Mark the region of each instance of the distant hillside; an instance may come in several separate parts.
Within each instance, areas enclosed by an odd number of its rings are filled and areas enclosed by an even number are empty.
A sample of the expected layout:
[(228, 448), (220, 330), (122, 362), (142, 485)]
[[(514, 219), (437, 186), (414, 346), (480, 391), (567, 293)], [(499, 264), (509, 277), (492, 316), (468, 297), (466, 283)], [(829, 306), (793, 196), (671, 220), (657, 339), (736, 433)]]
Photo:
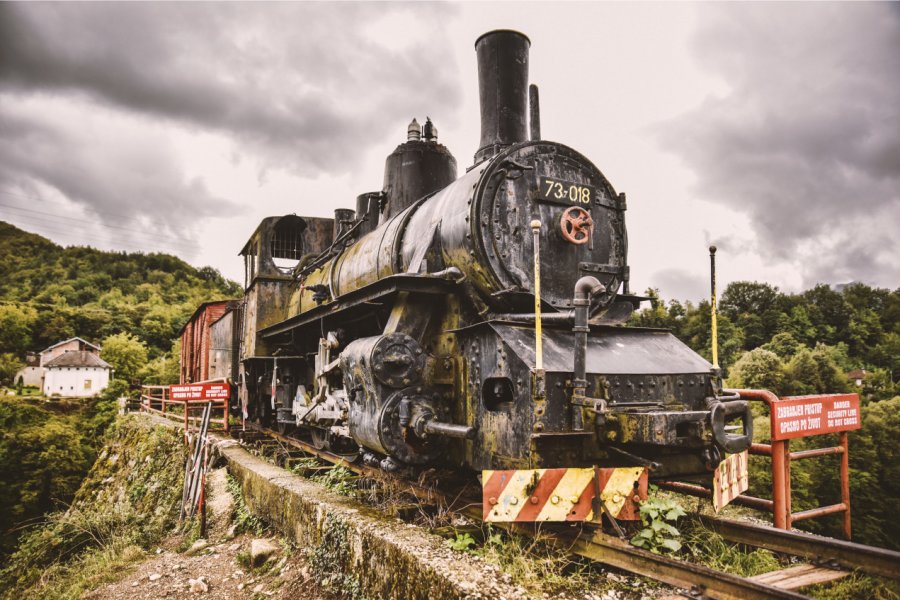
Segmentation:
[(175, 256), (157, 253), (106, 252), (87, 247), (62, 247), (38, 235), (23, 231), (8, 223), (0, 222), (0, 354), (9, 353), (22, 356), (26, 350), (40, 350), (53, 343), (77, 335), (97, 344), (110, 335), (125, 332), (133, 334), (147, 345), (151, 359), (168, 351), (181, 326), (202, 301), (239, 297), (242, 288), (211, 267), (195, 268)]

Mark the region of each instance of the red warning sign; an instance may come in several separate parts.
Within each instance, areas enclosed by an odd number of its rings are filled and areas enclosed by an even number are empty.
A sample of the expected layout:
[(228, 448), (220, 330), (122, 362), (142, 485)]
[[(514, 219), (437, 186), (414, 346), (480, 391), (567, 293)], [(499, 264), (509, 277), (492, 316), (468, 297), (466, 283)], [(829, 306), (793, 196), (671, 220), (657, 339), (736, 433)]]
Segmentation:
[(178, 384), (169, 386), (170, 398), (173, 400), (188, 401), (201, 400), (218, 400), (230, 398), (231, 390), (229, 384), (225, 383), (206, 383), (202, 384)]
[(786, 397), (772, 404), (771, 424), (773, 441), (859, 429), (861, 424), (858, 394), (833, 394), (831, 395), (822, 395)]

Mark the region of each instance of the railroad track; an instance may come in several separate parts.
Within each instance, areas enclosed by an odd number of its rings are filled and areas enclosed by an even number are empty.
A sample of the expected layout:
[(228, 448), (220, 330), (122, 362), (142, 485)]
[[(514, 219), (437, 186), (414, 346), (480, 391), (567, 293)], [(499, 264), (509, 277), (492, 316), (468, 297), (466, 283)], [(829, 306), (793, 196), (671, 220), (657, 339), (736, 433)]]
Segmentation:
[[(652, 553), (633, 546), (625, 540), (606, 533), (598, 526), (586, 524), (577, 529), (555, 524), (493, 523), (510, 531), (531, 536), (550, 533), (550, 544), (569, 553), (659, 581), (687, 591), (689, 597), (734, 600), (802, 599), (810, 597), (785, 587), (804, 581), (828, 581), (828, 571), (834, 572), (830, 579), (837, 579), (845, 574), (838, 570), (859, 570), (878, 576), (900, 579), (900, 553), (888, 550), (805, 533), (775, 529), (767, 526), (710, 517), (699, 517), (702, 523), (729, 541), (807, 559), (814, 563), (801, 568), (795, 567), (751, 578), (747, 578), (719, 571), (700, 565)], [(312, 444), (282, 435), (273, 430), (248, 425), (248, 429), (337, 466), (343, 466), (357, 474), (384, 479), (385, 473), (380, 469), (350, 462), (343, 456), (315, 448)], [(465, 500), (437, 489), (393, 477), (397, 485), (421, 502), (445, 506), (477, 521), (481, 521), (481, 504)]]

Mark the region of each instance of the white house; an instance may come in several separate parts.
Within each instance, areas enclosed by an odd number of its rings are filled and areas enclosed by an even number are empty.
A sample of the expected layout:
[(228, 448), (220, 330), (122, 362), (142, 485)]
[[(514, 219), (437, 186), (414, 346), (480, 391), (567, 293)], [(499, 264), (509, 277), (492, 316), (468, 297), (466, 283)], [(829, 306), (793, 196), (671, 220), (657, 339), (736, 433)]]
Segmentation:
[[(28, 352), (26, 358), (26, 365), (15, 374), (14, 382), (21, 381), (23, 385), (32, 385), (45, 390), (46, 366), (55, 359), (67, 353), (74, 352), (87, 352), (98, 356), (102, 348), (79, 337), (73, 337), (50, 346), (39, 353)], [(93, 379), (91, 385), (95, 385)]]
[(93, 352), (85, 350), (79, 351), (69, 351), (59, 355), (44, 364), (44, 376), (43, 393), (47, 396), (79, 397), (94, 396), (108, 386), (111, 377), (112, 367)]

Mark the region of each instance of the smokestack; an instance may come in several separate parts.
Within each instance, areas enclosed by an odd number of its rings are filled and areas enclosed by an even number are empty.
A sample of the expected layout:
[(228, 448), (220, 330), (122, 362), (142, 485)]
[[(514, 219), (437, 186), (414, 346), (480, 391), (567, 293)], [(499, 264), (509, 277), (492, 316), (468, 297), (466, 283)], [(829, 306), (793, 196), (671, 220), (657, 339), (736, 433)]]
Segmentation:
[(491, 157), (510, 145), (528, 140), (528, 56), (530, 41), (524, 34), (510, 30), (495, 30), (482, 35), (475, 43), (478, 64), (481, 117), (481, 144), (475, 155), (476, 164)]

